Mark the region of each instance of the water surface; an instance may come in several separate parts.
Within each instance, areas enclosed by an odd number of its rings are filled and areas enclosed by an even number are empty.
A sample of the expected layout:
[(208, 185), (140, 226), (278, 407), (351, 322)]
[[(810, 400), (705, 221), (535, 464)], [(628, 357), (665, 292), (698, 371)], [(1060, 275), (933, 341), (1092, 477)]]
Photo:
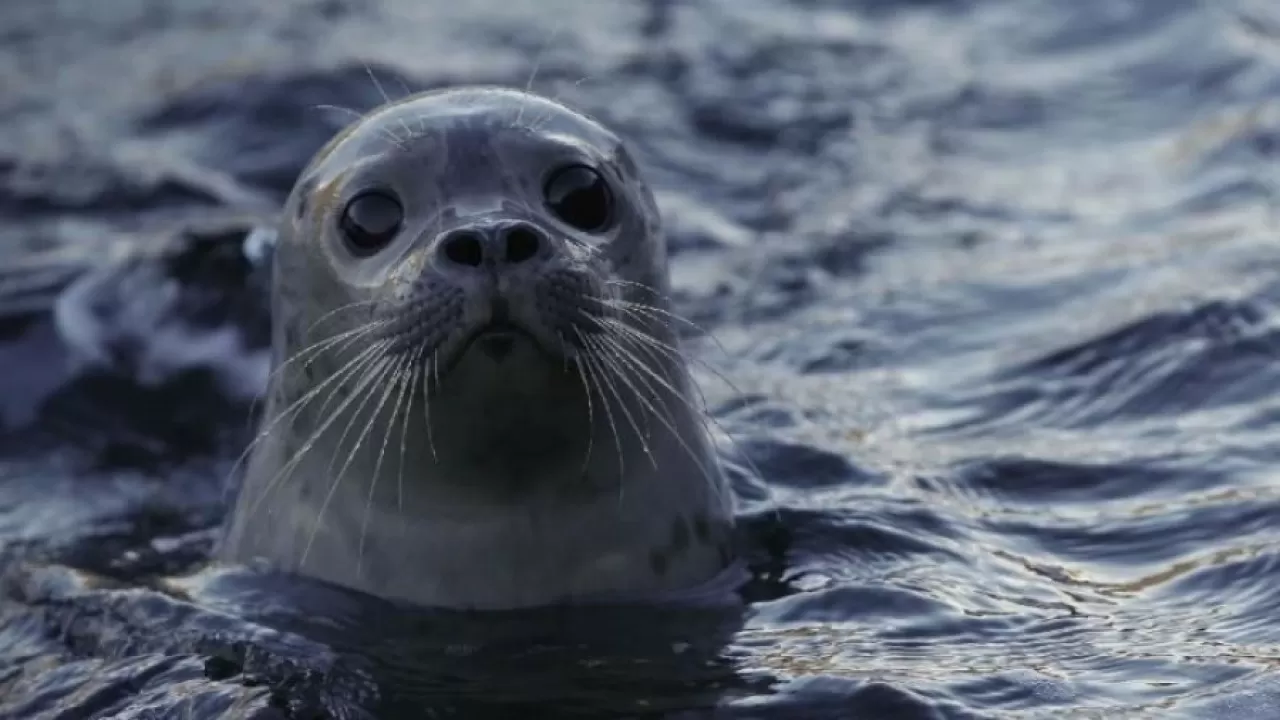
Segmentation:
[[(461, 4), (407, 0), (285, 0), (257, 3), (70, 0), (6, 5), (0, 19), (0, 467), (0, 718), (730, 717), (739, 718), (1280, 718), (1280, 425), (1276, 155), (1280, 146), (1280, 13), (1266, 0), (851, 0), (515, 0)], [(263, 382), (266, 308), (242, 239), (275, 211), (303, 162), (350, 117), (320, 104), (363, 110), (413, 89), (479, 82), (531, 87), (595, 115), (628, 139), (657, 191), (670, 228), (678, 308), (714, 335), (687, 339), (716, 420), (737, 441), (724, 451), (743, 495), (743, 524), (754, 573), (742, 612), (641, 609), (475, 616), (415, 611), (305, 581), (203, 567), (224, 508), (223, 481), (250, 432), (249, 400)]]

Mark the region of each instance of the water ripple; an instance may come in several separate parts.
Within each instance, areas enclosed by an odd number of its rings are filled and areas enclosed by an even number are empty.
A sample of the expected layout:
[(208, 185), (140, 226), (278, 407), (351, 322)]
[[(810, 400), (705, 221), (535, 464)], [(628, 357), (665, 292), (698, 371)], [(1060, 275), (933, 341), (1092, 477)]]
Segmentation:
[[(1276, 213), (1280, 14), (1265, 0), (982, 0), (478, 2), (291, 0), (253, 5), (120, 3), (12, 3), (0, 20), (0, 217), (0, 715), (0, 719), (421, 717), (1274, 719), (1280, 707), (1280, 529)], [(722, 459), (741, 496), (741, 541), (751, 568), (740, 608), (699, 611), (656, 608), (468, 616), (400, 606), (304, 579), (209, 565), (231, 462), (247, 440), (268, 342), (262, 270), (241, 252), (245, 234), (268, 219), (309, 155), (352, 118), (385, 97), (461, 83), (525, 84), (595, 115), (625, 136), (656, 190), (671, 237), (674, 299), (697, 325), (685, 338), (725, 442)]]

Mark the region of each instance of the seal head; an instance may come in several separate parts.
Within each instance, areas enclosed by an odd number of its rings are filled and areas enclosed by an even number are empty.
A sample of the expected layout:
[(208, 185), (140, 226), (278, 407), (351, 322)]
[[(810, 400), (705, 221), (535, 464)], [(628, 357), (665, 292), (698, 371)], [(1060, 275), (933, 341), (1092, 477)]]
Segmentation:
[(439, 607), (505, 608), (679, 591), (707, 581), (729, 566), (732, 499), (719, 472), (669, 308), (667, 255), (654, 200), (622, 142), (604, 126), (562, 105), (528, 93), (492, 88), (466, 88), (416, 95), (374, 111), (329, 142), (303, 171), (285, 206), (272, 265), (273, 365), (262, 429), (252, 448), (220, 555), (231, 562), (263, 557), (276, 566), (385, 596)]

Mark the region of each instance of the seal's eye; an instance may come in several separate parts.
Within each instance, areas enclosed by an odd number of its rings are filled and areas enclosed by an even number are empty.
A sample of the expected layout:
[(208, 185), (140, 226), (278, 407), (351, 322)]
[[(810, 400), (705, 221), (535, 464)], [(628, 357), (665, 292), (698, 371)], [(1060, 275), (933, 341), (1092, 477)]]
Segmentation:
[(584, 165), (572, 165), (558, 170), (551, 175), (544, 186), (544, 194), (547, 205), (562, 221), (582, 231), (597, 232), (606, 228), (612, 219), (613, 211), (613, 198), (606, 181), (594, 170)]
[(360, 194), (351, 199), (344, 209), (340, 221), (340, 227), (349, 249), (356, 255), (371, 255), (385, 247), (397, 234), (403, 221), (403, 208), (395, 197), (384, 191), (369, 191)]

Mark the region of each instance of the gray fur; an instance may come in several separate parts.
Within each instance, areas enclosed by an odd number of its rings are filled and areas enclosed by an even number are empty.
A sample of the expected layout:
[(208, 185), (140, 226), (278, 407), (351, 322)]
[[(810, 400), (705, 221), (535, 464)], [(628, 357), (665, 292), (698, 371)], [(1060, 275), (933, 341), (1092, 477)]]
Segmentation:
[[(655, 202), (620, 140), (600, 124), (545, 98), (509, 90), (473, 88), (413, 96), (374, 111), (330, 142), (302, 173), (286, 205), (272, 262), (273, 373), (260, 437), (253, 446), (220, 555), (233, 563), (262, 557), (278, 567), (377, 594), (427, 605), (472, 608), (508, 608), (679, 591), (707, 582), (733, 559), (725, 540), (733, 518), (733, 500), (718, 467), (678, 341), (668, 297), (667, 255)], [(460, 273), (441, 265), (438, 238), (478, 222), (524, 222), (550, 239), (539, 257), (519, 267)], [(540, 199), (547, 172), (568, 162), (589, 163), (609, 181), (619, 215), (613, 228), (598, 236), (578, 231), (554, 218)], [(335, 220), (349, 197), (373, 185), (394, 189), (405, 205), (405, 224), (391, 245), (372, 257), (356, 258), (343, 247)], [(467, 349), (472, 332), (491, 318), (498, 304), (527, 335), (503, 361)]]

